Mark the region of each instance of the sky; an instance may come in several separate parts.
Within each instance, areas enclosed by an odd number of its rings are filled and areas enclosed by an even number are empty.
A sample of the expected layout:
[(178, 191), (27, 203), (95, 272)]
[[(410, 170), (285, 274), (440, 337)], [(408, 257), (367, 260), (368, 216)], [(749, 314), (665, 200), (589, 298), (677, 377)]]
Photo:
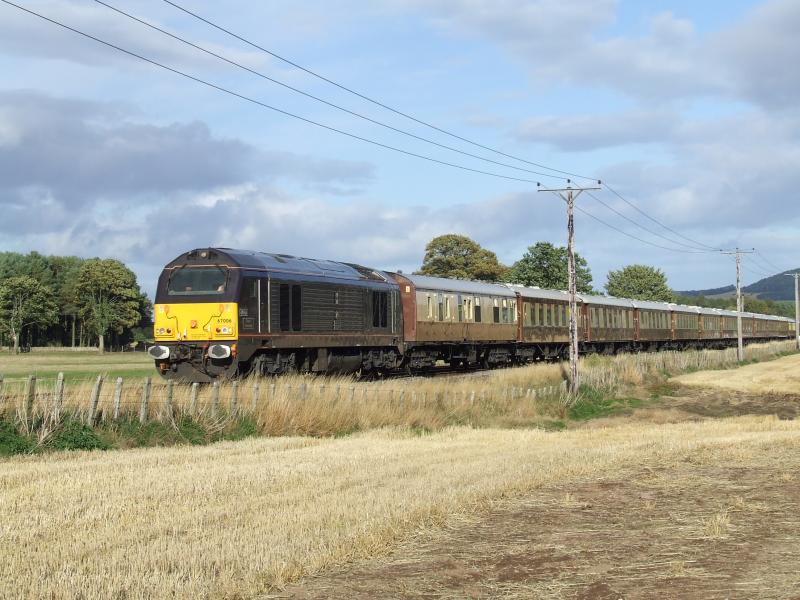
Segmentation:
[[(510, 265), (537, 241), (566, 244), (565, 204), (556, 195), (536, 189), (603, 183), (602, 189), (577, 198), (576, 249), (588, 260), (597, 289), (605, 285), (607, 272), (636, 262), (661, 267), (673, 289), (713, 288), (734, 283), (733, 257), (706, 248), (757, 248), (758, 254), (744, 256), (744, 284), (799, 265), (800, 113), (800, 3), (795, 0), (676, 2), (645, 0), (320, 0), (268, 2), (177, 0), (178, 4), (248, 40), (344, 86), (439, 128), (435, 130), (342, 90), (214, 28), (161, 0), (107, 0), (111, 5), (245, 67), (231, 65), (90, 0), (14, 0), (22, 6), (156, 62), (239, 95), (227, 93), (109, 48), (0, 2), (0, 250), (119, 258), (135, 270), (142, 288), (152, 294), (160, 267), (190, 248), (222, 246), (362, 263), (373, 267), (411, 272), (420, 266), (427, 241), (443, 233), (467, 234)], [(264, 105), (409, 153), (404, 154), (287, 116)], [(296, 93), (267, 77), (367, 117), (362, 118)], [(586, 176), (568, 184), (560, 171)], [(464, 168), (423, 160), (413, 153)], [(472, 145), (441, 130), (482, 145)]]

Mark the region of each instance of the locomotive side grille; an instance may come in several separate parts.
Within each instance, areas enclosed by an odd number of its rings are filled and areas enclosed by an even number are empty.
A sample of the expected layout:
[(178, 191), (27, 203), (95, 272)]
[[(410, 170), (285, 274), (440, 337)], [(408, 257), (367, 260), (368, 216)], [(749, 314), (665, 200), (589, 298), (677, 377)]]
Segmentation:
[[(363, 330), (365, 324), (365, 297), (362, 289), (345, 286), (313, 283), (302, 283), (302, 330), (310, 332), (353, 331)], [(273, 324), (281, 324), (282, 308), (287, 309), (287, 302), (281, 302), (280, 287), (283, 282), (273, 281), (270, 300), (271, 320)]]

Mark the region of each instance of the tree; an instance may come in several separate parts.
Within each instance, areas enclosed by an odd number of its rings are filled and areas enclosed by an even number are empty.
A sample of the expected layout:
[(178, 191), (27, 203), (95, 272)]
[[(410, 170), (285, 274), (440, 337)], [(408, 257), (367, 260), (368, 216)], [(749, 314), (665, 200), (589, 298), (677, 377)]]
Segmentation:
[[(538, 242), (534, 246), (530, 246), (521, 259), (512, 265), (508, 273), (507, 282), (550, 289), (566, 290), (568, 286), (568, 260), (566, 247), (557, 247), (548, 242)], [(586, 259), (575, 253), (577, 291), (581, 293), (592, 293), (592, 275)]]
[(0, 327), (11, 335), (13, 342), (13, 352), (18, 354), (20, 336), (24, 328), (33, 325), (46, 327), (57, 322), (58, 314), (58, 309), (54, 301), (52, 292), (48, 288), (29, 276), (19, 276), (6, 279), (0, 286)]
[(618, 271), (609, 271), (606, 289), (610, 295), (620, 297), (633, 299), (672, 302), (675, 298), (674, 294), (668, 286), (665, 274), (659, 269), (650, 266), (634, 264), (625, 267)]
[(423, 263), (417, 274), (451, 278), (496, 281), (502, 280), (508, 268), (499, 263), (496, 254), (483, 248), (477, 243), (466, 236), (454, 234), (447, 234), (435, 238), (427, 244)]
[(80, 316), (89, 328), (98, 338), (98, 347), (102, 353), (105, 348), (105, 338), (110, 332), (121, 333), (126, 329), (137, 325), (142, 318), (141, 310), (142, 306), (141, 293), (137, 284), (135, 274), (119, 261), (111, 259), (91, 259), (84, 262), (79, 271), (75, 288), (76, 302)]

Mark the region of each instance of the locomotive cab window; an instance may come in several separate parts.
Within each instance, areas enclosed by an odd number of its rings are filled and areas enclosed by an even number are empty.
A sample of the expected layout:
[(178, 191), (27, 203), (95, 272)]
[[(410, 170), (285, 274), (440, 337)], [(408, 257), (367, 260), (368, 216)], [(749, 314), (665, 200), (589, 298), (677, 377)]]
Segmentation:
[(175, 270), (169, 278), (168, 287), (168, 295), (218, 294), (222, 294), (226, 291), (228, 276), (228, 268), (220, 266), (211, 267), (183, 267)]

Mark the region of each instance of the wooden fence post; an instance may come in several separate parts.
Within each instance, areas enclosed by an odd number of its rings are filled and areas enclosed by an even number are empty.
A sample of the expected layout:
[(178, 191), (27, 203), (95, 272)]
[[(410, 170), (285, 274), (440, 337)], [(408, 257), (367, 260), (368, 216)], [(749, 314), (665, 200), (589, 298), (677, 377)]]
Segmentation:
[(197, 382), (193, 382), (191, 387), (189, 409), (189, 414), (191, 418), (194, 418), (196, 410), (197, 400), (198, 395), (199, 383)]
[(147, 376), (144, 380), (143, 384), (141, 401), (139, 419), (140, 424), (146, 423), (148, 415), (148, 406), (150, 394), (151, 386), (151, 379)]
[(165, 404), (161, 412), (162, 418), (165, 414), (171, 418), (172, 416), (172, 410), (174, 394), (174, 380), (168, 380), (166, 387), (165, 400)]
[(32, 375), (29, 375), (26, 381), (25, 396), (25, 425), (28, 430), (32, 426), (33, 408), (36, 391), (36, 376)]
[(233, 380), (231, 388), (230, 407), (230, 411), (231, 415), (235, 415), (237, 411), (238, 399), (239, 380)]
[(103, 375), (98, 375), (94, 384), (90, 398), (89, 408), (86, 421), (86, 424), (91, 427), (95, 425), (97, 410), (98, 405), (103, 382)]
[(114, 421), (118, 421), (120, 417), (121, 403), (122, 399), (123, 379), (122, 377), (117, 377), (116, 382), (114, 395), (113, 418)]
[(349, 397), (350, 403), (352, 404), (354, 403), (355, 391), (355, 387), (353, 386), (352, 385), (349, 389), (350, 392)]
[(219, 381), (214, 381), (212, 384), (212, 417), (216, 417), (218, 412), (220, 391)]
[(258, 382), (254, 382), (252, 390), (252, 402), (251, 411), (254, 415), (257, 409), (258, 401), (260, 393), (260, 386)]
[(475, 401), (475, 392), (473, 389), (470, 393), (470, 401), (469, 401), (471, 406), (474, 405)]
[(52, 420), (56, 423), (60, 421), (61, 411), (63, 406), (64, 386), (64, 373), (59, 371), (54, 390)]

